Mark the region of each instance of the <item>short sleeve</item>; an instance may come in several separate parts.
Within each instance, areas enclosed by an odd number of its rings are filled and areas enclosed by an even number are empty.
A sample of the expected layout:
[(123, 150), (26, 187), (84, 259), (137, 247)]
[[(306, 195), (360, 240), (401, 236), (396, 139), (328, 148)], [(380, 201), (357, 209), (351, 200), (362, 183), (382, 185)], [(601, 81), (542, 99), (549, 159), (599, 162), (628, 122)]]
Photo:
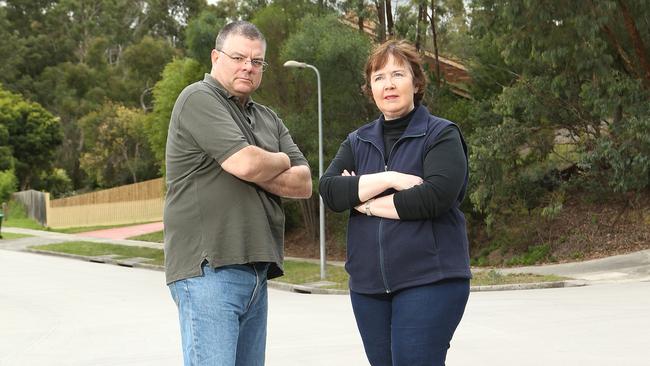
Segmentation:
[(283, 122), (278, 116), (273, 113), (278, 127), (279, 145), (279, 151), (287, 154), (291, 162), (291, 166), (304, 165), (308, 166), (308, 162), (298, 147), (294, 142), (290, 134), (288, 129)]
[(189, 95), (182, 108), (179, 118), (181, 129), (187, 131), (191, 137), (196, 142), (200, 149), (213, 158), (220, 164), (236, 152), (249, 145), (244, 135), (227, 109), (218, 99), (206, 92), (198, 91)]

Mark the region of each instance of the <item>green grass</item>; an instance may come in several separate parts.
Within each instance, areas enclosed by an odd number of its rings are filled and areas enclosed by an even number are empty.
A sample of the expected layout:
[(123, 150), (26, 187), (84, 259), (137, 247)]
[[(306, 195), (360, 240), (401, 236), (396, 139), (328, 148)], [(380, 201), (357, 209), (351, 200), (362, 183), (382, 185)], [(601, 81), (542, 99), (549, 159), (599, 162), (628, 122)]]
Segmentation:
[(470, 281), (472, 286), (500, 285), (509, 284), (531, 283), (540, 282), (552, 282), (566, 280), (567, 278), (554, 275), (538, 275), (526, 273), (503, 274), (495, 270), (488, 271), (481, 271), (473, 273), (474, 278)]
[[(284, 268), (285, 272), (284, 276), (274, 279), (275, 281), (296, 284), (302, 284), (320, 281), (320, 265), (312, 263), (299, 261), (287, 260), (284, 263)], [(328, 286), (322, 288), (339, 289), (348, 289), (348, 275), (344, 268), (339, 266), (327, 265), (326, 268), (326, 281), (333, 282), (337, 285)]]
[(30, 248), (34, 249), (86, 256), (95, 256), (108, 255), (112, 254), (117, 256), (116, 259), (121, 259), (137, 257), (148, 258), (152, 260), (147, 264), (163, 265), (164, 261), (164, 255), (162, 250), (150, 248), (119, 245), (81, 241), (71, 242), (34, 246)]
[(27, 217), (26, 211), (24, 206), (20, 203), (15, 201), (8, 201), (7, 214), (3, 220), (2, 225), (8, 227), (14, 227), (31, 229), (42, 230), (46, 229), (42, 225), (35, 220)]
[(21, 234), (5, 232), (2, 232), (2, 239), (0, 239), (1, 240), (8, 240), (21, 238), (26, 237), (30, 237), (33, 235)]
[[(79, 241), (73, 242), (35, 246), (31, 248), (35, 249), (86, 256), (117, 255), (116, 259), (122, 259), (135, 257), (150, 258), (149, 264), (164, 265), (164, 255), (162, 250), (158, 249)], [(545, 276), (530, 274), (502, 274), (495, 270), (475, 272), (470, 285), (477, 286), (560, 281), (567, 278), (551, 275)], [(320, 265), (315, 263), (288, 260), (284, 262), (285, 275), (274, 280), (281, 282), (295, 284), (303, 284), (320, 281)], [(348, 289), (348, 275), (343, 267), (328, 265), (326, 269), (327, 273), (326, 280), (336, 284), (325, 288), (338, 289)]]
[(155, 232), (141, 235), (127, 238), (127, 239), (131, 240), (135, 240), (151, 242), (163, 243), (164, 242), (164, 238), (163, 231), (157, 231), (159, 232)]
[[(56, 229), (57, 228), (49, 228), (50, 231), (70, 234), (87, 232), (91, 231), (109, 229), (123, 227), (138, 225), (150, 223), (152, 222), (141, 222), (143, 223), (133, 223), (114, 225), (94, 226), (76, 227)], [(158, 221), (153, 221), (154, 223)]]

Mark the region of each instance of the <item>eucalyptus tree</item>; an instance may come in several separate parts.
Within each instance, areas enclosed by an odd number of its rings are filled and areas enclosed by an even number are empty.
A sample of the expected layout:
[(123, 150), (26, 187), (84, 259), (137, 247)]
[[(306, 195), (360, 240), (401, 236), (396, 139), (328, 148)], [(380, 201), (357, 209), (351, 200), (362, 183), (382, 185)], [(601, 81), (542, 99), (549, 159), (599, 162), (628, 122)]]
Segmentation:
[(500, 214), (517, 214), (521, 208), (542, 213), (556, 212), (564, 200), (563, 189), (569, 176), (587, 190), (594, 192), (626, 192), (646, 189), (650, 182), (650, 144), (648, 134), (650, 121), (648, 47), (650, 40), (650, 10), (642, 0), (575, 1), (568, 7), (564, 1), (514, 2), (502, 0), (474, 0), (471, 5), (471, 25), (476, 53), (472, 63), (475, 79), (483, 91), (479, 96), (490, 103), (488, 124), (479, 128), (473, 137), (471, 165), (475, 183), (472, 198), (476, 208), (493, 219)]

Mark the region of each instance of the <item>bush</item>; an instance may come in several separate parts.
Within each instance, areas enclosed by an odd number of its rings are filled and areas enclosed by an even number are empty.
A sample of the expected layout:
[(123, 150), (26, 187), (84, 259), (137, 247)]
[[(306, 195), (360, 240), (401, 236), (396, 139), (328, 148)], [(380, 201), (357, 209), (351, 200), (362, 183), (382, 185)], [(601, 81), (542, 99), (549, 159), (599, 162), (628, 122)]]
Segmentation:
[(18, 182), (16, 177), (13, 171), (9, 170), (0, 171), (0, 201), (3, 202), (7, 201), (10, 197), (10, 195), (16, 191)]
[(72, 191), (73, 189), (72, 181), (69, 177), (64, 169), (59, 168), (55, 168), (50, 172), (41, 174), (41, 179), (42, 185), (45, 191), (49, 192), (52, 196), (52, 198), (59, 198)]
[(532, 265), (537, 263), (547, 258), (550, 252), (550, 245), (546, 244), (529, 247), (527, 252), (523, 254), (514, 257), (506, 261), (506, 265)]
[(589, 153), (585, 154), (585, 159), (581, 162), (581, 167), (586, 170), (590, 170), (590, 174), (586, 178), (605, 183), (605, 191), (624, 193), (632, 191), (639, 192), (650, 187), (650, 132), (650, 116), (639, 116), (635, 116), (619, 123), (614, 124), (610, 132), (596, 141), (595, 149)]

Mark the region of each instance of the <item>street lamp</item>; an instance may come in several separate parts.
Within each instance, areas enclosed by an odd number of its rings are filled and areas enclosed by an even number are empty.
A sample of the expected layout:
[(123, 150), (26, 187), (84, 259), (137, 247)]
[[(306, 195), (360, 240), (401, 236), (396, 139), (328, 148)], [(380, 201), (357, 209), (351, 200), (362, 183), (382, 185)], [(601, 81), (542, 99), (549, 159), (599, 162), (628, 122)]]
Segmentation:
[[(317, 77), (318, 99), (318, 139), (319, 181), (323, 174), (323, 144), (322, 121), (321, 89), (321, 84), (319, 70), (314, 66), (306, 63), (290, 60), (284, 63), (285, 67), (305, 68), (309, 68), (315, 71)], [(319, 194), (319, 225), (320, 241), (320, 272), (321, 280), (324, 280), (326, 276), (326, 260), (325, 237), (325, 217), (324, 204), (322, 198)]]

